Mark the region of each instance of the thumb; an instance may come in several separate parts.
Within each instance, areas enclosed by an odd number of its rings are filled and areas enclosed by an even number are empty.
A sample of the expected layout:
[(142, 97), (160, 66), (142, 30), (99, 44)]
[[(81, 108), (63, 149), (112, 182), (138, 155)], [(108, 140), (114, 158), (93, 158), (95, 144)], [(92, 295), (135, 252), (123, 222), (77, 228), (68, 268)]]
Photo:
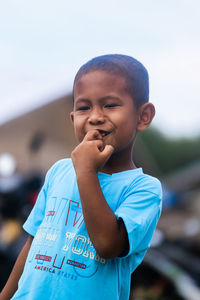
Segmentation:
[(107, 161), (109, 159), (114, 150), (114, 147), (111, 145), (106, 145), (104, 149), (101, 153), (101, 154)]

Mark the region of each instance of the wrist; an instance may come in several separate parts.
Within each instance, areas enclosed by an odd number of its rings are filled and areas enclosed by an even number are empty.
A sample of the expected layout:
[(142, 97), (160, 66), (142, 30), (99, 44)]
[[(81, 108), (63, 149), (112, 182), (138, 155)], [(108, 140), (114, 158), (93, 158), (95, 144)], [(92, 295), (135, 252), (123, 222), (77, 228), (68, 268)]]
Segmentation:
[(88, 169), (89, 170), (76, 170), (76, 174), (77, 180), (78, 181), (82, 180), (80, 181), (87, 180), (87, 182), (89, 178), (91, 180), (97, 178), (98, 178), (97, 173), (97, 171), (96, 170), (92, 170)]

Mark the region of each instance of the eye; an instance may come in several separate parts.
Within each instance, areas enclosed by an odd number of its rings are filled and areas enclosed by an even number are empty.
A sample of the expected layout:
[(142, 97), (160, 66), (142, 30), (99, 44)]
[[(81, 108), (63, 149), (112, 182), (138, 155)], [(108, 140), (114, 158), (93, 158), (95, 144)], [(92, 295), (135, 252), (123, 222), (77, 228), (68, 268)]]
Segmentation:
[(75, 109), (78, 111), (85, 111), (90, 109), (90, 107), (85, 105), (86, 106), (81, 106)]
[(119, 105), (115, 103), (110, 103), (112, 104), (107, 104), (103, 107), (108, 108), (113, 108)]

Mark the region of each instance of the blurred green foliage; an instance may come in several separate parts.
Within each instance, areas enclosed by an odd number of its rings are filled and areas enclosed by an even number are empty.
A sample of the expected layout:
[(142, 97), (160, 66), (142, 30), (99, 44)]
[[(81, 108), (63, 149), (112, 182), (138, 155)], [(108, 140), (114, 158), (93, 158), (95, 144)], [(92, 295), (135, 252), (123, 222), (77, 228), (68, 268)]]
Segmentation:
[(158, 129), (152, 127), (147, 130), (139, 134), (136, 141), (134, 153), (135, 160), (137, 165), (143, 167), (145, 171), (155, 176), (161, 177), (166, 175), (172, 172), (177, 169), (181, 168), (200, 159), (200, 135), (199, 137), (188, 139), (190, 138), (170, 138), (161, 133)]

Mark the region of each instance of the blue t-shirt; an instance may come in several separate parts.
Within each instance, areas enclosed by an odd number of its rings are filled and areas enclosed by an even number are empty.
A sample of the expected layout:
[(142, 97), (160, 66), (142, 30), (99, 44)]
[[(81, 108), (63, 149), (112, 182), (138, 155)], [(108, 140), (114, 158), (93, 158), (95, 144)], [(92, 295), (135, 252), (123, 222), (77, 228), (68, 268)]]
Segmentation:
[(30, 215), (24, 225), (25, 230), (34, 237), (27, 259), (23, 273), (20, 279), (18, 289), (12, 299), (37, 300), (64, 300), (78, 300), (83, 299), (94, 300), (127, 300), (129, 296), (131, 274), (141, 262), (149, 245), (161, 211), (161, 185), (157, 179), (143, 173), (141, 168), (112, 174), (97, 173), (104, 196), (110, 207), (118, 218), (122, 218), (127, 230), (129, 241), (129, 249), (125, 256), (108, 259), (101, 258), (97, 253), (90, 240), (85, 226), (75, 172), (71, 159), (64, 159), (57, 162), (47, 173), (44, 185), (40, 192), (36, 203)]

